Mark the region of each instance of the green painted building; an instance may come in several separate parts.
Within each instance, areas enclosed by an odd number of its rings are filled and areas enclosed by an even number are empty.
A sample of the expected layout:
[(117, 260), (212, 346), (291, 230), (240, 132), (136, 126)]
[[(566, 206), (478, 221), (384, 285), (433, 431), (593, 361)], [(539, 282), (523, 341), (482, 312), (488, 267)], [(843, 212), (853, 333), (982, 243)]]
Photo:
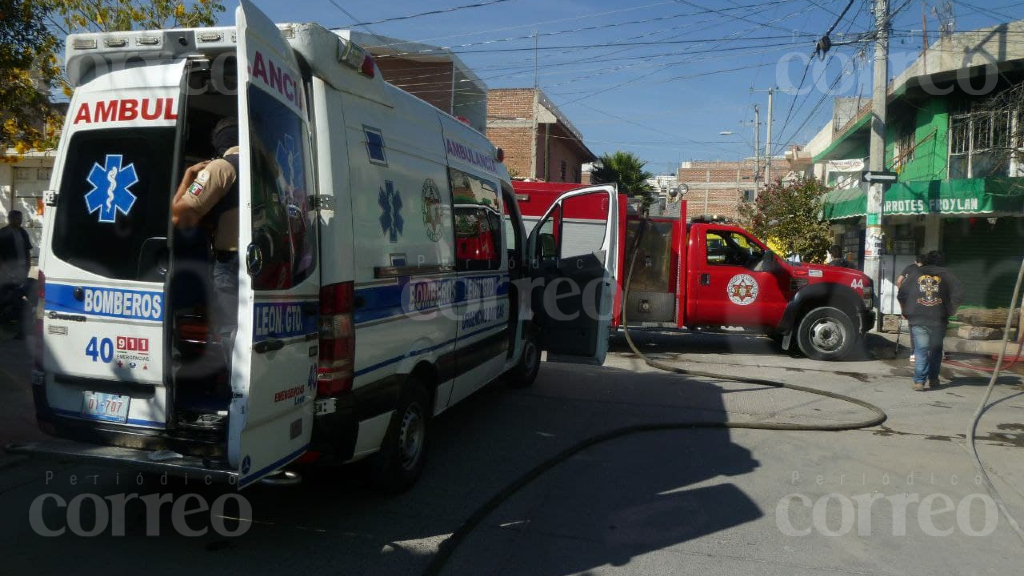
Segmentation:
[[(1006, 306), (1011, 296), (1016, 272), (1024, 255), (1024, 20), (1005, 25), (948, 37), (938, 41), (891, 84), (887, 114), (885, 168), (898, 174), (898, 181), (887, 189), (883, 202), (883, 222), (889, 266), (886, 276), (893, 276), (919, 252), (938, 249), (946, 254), (948, 266), (966, 283), (967, 304), (988, 307)], [(853, 248), (863, 233), (867, 197), (855, 178), (851, 187), (834, 189), (824, 196), (822, 217), (832, 222), (838, 240)], [(840, 129), (829, 145), (814, 157), (814, 162), (835, 165), (867, 157), (871, 113), (869, 103), (862, 113)], [(826, 174), (827, 182), (841, 181), (833, 175)]]

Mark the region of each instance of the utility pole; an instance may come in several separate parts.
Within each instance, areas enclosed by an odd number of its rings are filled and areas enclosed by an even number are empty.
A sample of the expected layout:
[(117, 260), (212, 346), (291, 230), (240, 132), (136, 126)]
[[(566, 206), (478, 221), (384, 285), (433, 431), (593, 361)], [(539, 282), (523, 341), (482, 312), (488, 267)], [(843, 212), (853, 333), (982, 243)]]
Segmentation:
[[(772, 143), (773, 111), (773, 104), (774, 86), (765, 90), (755, 90), (752, 86), (749, 92), (767, 92), (768, 96), (767, 127), (765, 154), (765, 175), (763, 180), (767, 185), (771, 180), (771, 175), (772, 153), (771, 149)], [(759, 136), (756, 146), (760, 150)], [(755, 106), (755, 113), (759, 109)], [(759, 124), (757, 128), (759, 135)]]
[[(875, 9), (876, 33), (873, 78), (872, 112), (869, 148), (869, 172), (884, 172), (885, 134), (887, 108), (887, 98), (889, 26), (889, 11), (888, 0), (875, 0)], [(883, 217), (883, 200), (885, 184), (878, 182), (872, 182), (868, 184), (864, 253), (865, 257), (864, 272), (873, 280), (876, 291), (881, 289), (881, 263), (880, 254), (883, 243), (882, 221)]]
[(772, 151), (772, 138), (773, 116), (773, 98), (774, 88), (768, 88), (768, 109), (766, 133), (766, 158), (765, 179), (766, 183), (771, 184)]
[(754, 143), (755, 158), (754, 181), (755, 187), (755, 197), (759, 190), (760, 162), (760, 131), (759, 106), (755, 103), (754, 108), (755, 116), (754, 129), (755, 145)]
[(533, 124), (531, 150), (531, 157), (530, 178), (535, 179), (537, 178), (538, 165), (537, 160), (538, 152), (537, 148), (538, 132), (538, 114), (539, 92), (538, 69), (538, 58), (537, 54), (538, 48), (538, 37), (536, 29), (534, 33), (535, 46), (534, 53), (535, 64), (534, 85), (532, 107)]

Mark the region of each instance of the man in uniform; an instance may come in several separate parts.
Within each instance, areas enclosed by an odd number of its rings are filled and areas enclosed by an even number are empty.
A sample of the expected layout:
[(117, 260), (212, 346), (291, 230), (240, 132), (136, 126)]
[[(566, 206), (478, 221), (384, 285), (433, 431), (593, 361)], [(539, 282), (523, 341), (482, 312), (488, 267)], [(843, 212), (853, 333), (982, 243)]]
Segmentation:
[(239, 270), (238, 243), (239, 230), (238, 149), (238, 125), (236, 117), (227, 117), (217, 123), (211, 135), (212, 143), (219, 157), (213, 160), (201, 162), (186, 169), (183, 179), (176, 192), (172, 205), (172, 220), (176, 228), (192, 228), (202, 223), (214, 227), (213, 240), (215, 259), (213, 270), (214, 300), (211, 307), (215, 332), (220, 338), (228, 367), (237, 326), (238, 278)]

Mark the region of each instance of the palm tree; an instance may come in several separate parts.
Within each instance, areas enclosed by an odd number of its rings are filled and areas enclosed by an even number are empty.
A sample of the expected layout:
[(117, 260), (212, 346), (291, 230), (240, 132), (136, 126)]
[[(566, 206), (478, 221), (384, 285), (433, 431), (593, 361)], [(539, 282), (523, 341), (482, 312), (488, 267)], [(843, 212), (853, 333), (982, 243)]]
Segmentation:
[(653, 189), (646, 181), (654, 175), (644, 170), (645, 162), (631, 152), (618, 151), (611, 154), (603, 154), (598, 161), (599, 166), (593, 171), (594, 181), (602, 183), (616, 183), (620, 193), (632, 195), (645, 195)]

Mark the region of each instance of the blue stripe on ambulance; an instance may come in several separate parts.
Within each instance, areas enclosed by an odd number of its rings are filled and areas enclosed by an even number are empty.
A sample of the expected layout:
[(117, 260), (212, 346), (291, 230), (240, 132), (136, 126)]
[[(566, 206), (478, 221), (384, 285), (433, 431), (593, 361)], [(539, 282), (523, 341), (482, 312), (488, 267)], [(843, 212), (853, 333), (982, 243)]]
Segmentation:
[[(428, 347), (417, 350), (379, 362), (368, 367), (358, 370), (353, 374), (356, 376), (361, 376), (402, 360), (437, 350), (455, 343), (458, 339), (451, 339), (444, 342)], [(502, 325), (488, 327), (471, 333), (460, 335), (458, 340), (466, 339), (491, 331), (498, 329), (503, 329)]]
[[(408, 314), (432, 312), (459, 304), (482, 301), (490, 297), (508, 295), (510, 284), (508, 275), (488, 275), (484, 276), (419, 280), (409, 277), (399, 278), (397, 284), (372, 286), (356, 289), (356, 295), (363, 300), (363, 306), (353, 314), (355, 323), (360, 324)], [(476, 295), (484, 291), (480, 288), (487, 285), (494, 281), (494, 290), (491, 294), (469, 298), (470, 286)], [(409, 300), (403, 302), (403, 295)], [(413, 284), (413, 288), (408, 288), (408, 284)]]
[[(45, 310), (57, 312), (79, 314), (121, 319), (160, 322), (163, 318), (163, 293), (143, 290), (69, 285), (64, 284), (48, 283), (45, 288)], [(77, 289), (81, 290), (81, 299), (74, 297)]]
[[(306, 335), (318, 332), (318, 301), (313, 300), (303, 301), (280, 301), (257, 302), (254, 307), (253, 330), (253, 341), (257, 342), (271, 338), (283, 339)], [(303, 311), (312, 305), (314, 312), (309, 313)]]

